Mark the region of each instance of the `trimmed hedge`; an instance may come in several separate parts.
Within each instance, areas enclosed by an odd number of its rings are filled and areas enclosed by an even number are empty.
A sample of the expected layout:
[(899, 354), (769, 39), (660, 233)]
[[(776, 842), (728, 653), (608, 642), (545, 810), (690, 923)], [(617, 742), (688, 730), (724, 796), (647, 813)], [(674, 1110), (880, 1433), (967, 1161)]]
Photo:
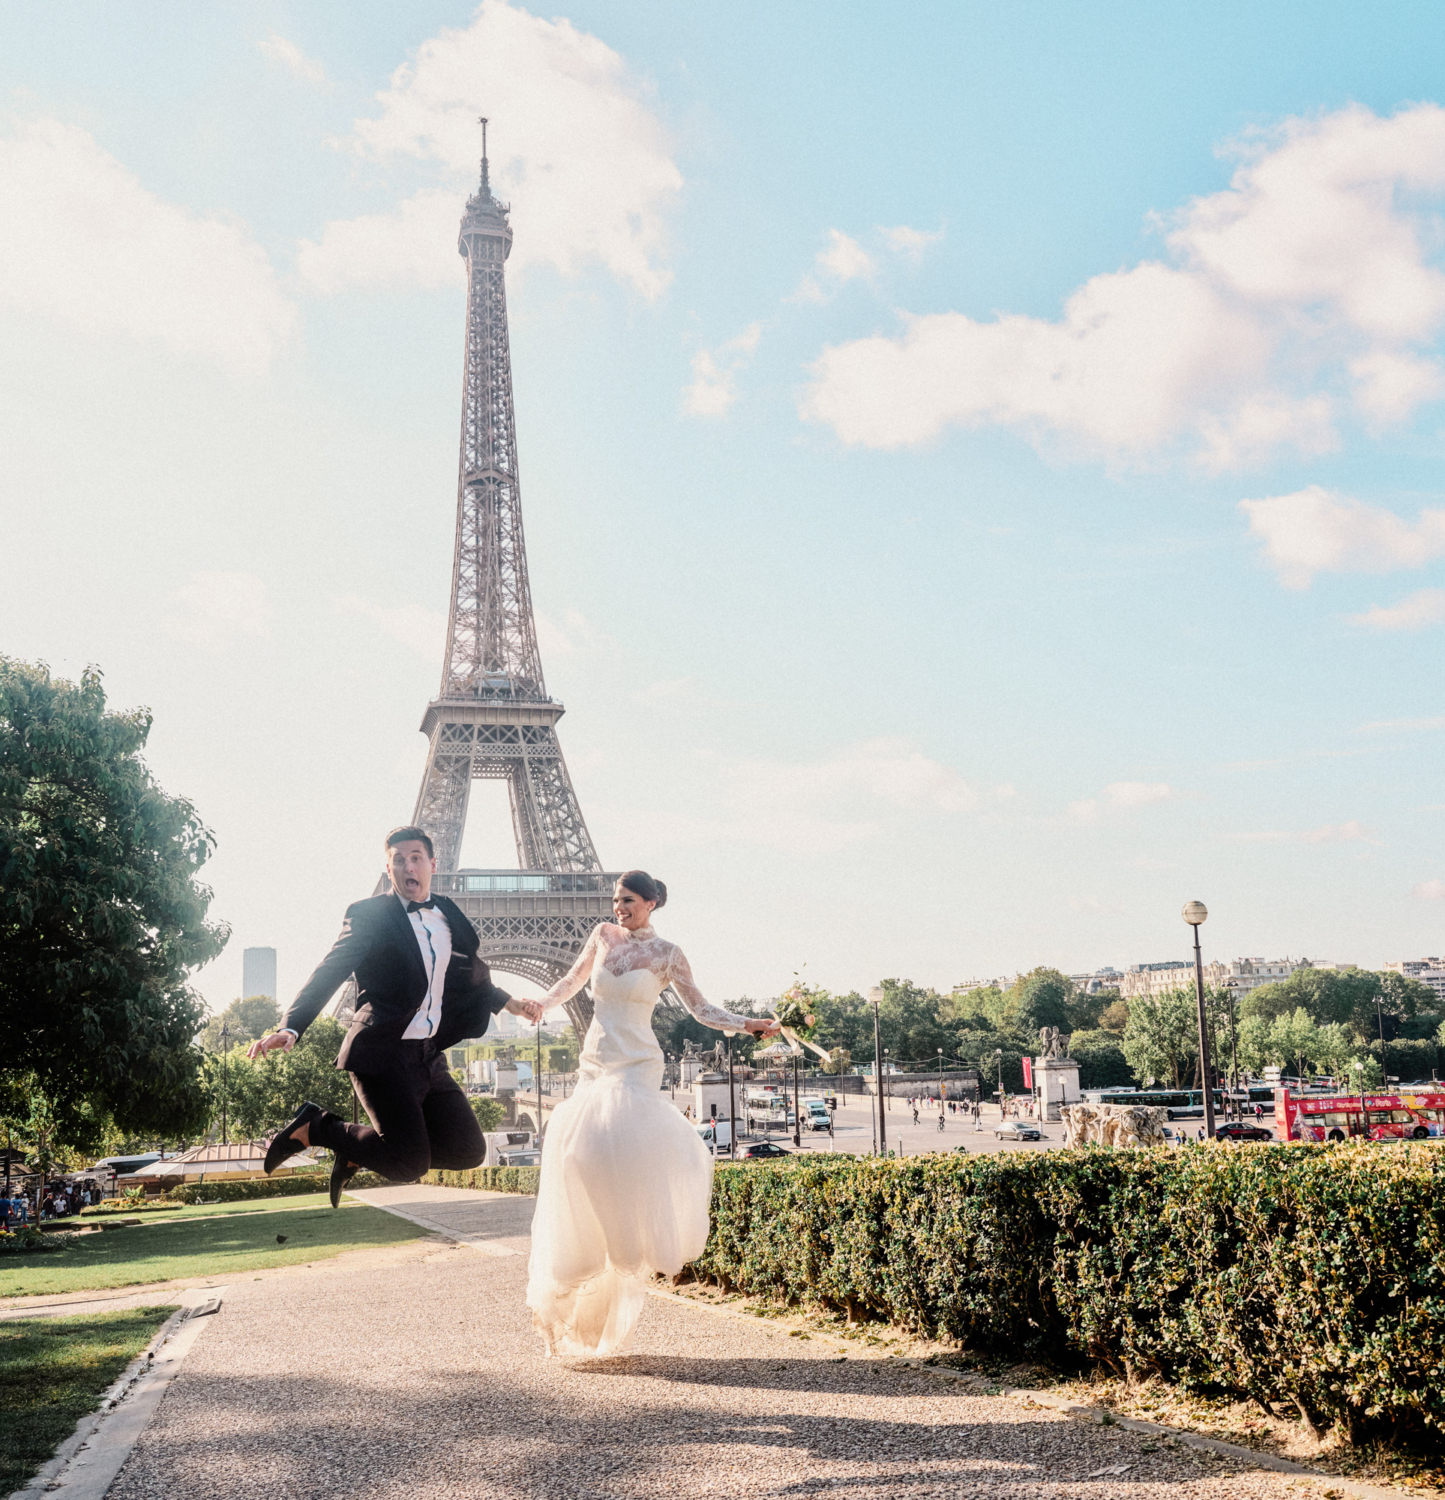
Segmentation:
[(540, 1179), (540, 1166), (496, 1167), (482, 1167), (462, 1171), (434, 1170), (421, 1179), (423, 1183), (449, 1187), (533, 1195), (537, 1195)]
[(291, 1196), (327, 1191), (329, 1176), (328, 1172), (310, 1172), (281, 1178), (262, 1178), (177, 1185), (166, 1193), (168, 1199), (185, 1204), (223, 1202)]
[(894, 1322), (927, 1336), (981, 1346), (1071, 1349), (1130, 1375), (1160, 1373), (1185, 1385), (1289, 1403), (1317, 1430), (1339, 1424), (1353, 1439), (1367, 1427), (1445, 1428), (1445, 1158), (1435, 1146), (1224, 1146), (1168, 1151), (1079, 1150), (958, 1157), (939, 1154), (896, 1160), (836, 1157), (721, 1167), (716, 1174), (709, 1245), (693, 1269), (745, 1292)]

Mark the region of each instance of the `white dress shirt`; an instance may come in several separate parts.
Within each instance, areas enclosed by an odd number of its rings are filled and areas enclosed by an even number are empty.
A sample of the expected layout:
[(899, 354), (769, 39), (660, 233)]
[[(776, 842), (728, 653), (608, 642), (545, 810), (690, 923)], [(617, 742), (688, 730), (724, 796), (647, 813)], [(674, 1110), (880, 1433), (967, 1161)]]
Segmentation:
[[(434, 1036), (440, 1025), (445, 978), (452, 953), (450, 927), (445, 915), (437, 908), (416, 910), (408, 913), (408, 920), (414, 931), (428, 979), (428, 989), (425, 1001), (402, 1034), (402, 1039), (426, 1039)], [(404, 907), (406, 900), (398, 896)]]

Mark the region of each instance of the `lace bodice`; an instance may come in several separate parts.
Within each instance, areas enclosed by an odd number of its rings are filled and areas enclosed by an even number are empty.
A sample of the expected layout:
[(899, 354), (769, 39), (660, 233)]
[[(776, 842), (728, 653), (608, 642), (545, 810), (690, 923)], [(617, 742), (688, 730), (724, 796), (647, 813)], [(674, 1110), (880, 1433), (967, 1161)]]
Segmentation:
[(615, 978), (644, 969), (658, 978), (664, 986), (670, 984), (690, 1014), (704, 1024), (732, 1034), (745, 1031), (747, 1018), (708, 1002), (695, 983), (686, 957), (677, 945), (658, 936), (650, 926), (633, 933), (613, 923), (603, 923), (594, 928), (581, 954), (568, 973), (547, 992), (542, 1001), (545, 1009), (559, 1005), (578, 993), (599, 963)]

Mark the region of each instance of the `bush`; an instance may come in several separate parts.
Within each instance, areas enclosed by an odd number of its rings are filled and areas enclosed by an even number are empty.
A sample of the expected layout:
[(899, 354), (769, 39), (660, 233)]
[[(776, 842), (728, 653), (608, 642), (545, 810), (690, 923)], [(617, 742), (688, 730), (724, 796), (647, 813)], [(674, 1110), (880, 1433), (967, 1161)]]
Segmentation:
[(64, 1250), (77, 1238), (73, 1233), (47, 1233), (33, 1225), (25, 1225), (5, 1234), (0, 1234), (0, 1255), (12, 1254), (40, 1253)]
[(488, 1167), (484, 1166), (467, 1170), (451, 1171), (436, 1170), (428, 1173), (422, 1180), (426, 1184), (457, 1188), (536, 1195), (540, 1179), (540, 1166)]
[(109, 1200), (83, 1208), (80, 1212), (81, 1216), (97, 1216), (102, 1217), (178, 1210), (183, 1204), (172, 1201), (156, 1201), (150, 1202), (126, 1198)]
[(207, 1183), (183, 1184), (168, 1190), (167, 1197), (172, 1201), (184, 1204), (223, 1202), (290, 1196), (326, 1191), (330, 1172), (313, 1172), (278, 1178), (245, 1179)]
[(715, 1178), (712, 1235), (694, 1270), (749, 1293), (887, 1320), (928, 1336), (984, 1346), (1072, 1350), (1129, 1374), (1160, 1373), (1187, 1386), (1284, 1402), (1321, 1428), (1337, 1424), (1354, 1438), (1368, 1425), (1445, 1429), (1445, 1184), (1445, 1161), (1437, 1147), (1330, 1146), (1224, 1146), (1168, 1151), (1079, 1150), (957, 1158), (940, 1154), (899, 1160), (856, 1158), (721, 1167)]

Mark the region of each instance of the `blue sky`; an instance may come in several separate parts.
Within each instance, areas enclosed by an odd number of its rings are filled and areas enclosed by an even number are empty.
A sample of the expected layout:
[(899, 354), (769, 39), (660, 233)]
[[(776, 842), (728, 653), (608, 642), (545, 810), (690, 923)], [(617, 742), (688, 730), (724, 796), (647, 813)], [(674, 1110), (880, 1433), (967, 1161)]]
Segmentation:
[[(775, 994), (797, 969), (840, 989), (899, 974), (939, 986), (1050, 962), (1070, 970), (1183, 955), (1182, 901), (1204, 898), (1213, 956), (1298, 954), (1370, 963), (1440, 951), (1445, 884), (1441, 635), (1445, 126), (1438, 90), (1445, 26), (1430, 6), (936, 6), (414, 5), (305, 5), (117, 6), (0, 9), (0, 650), (71, 673), (100, 664), (115, 704), (155, 710), (150, 759), (166, 787), (192, 797), (216, 832), (215, 909), (235, 938), (199, 984), (213, 1003), (237, 993), (243, 946), (274, 945), (292, 991), (376, 873), (378, 832), (410, 815), (425, 751), (416, 725), (437, 684), (451, 558), (464, 287), (454, 238), (487, 112), (498, 184), (513, 203), (512, 334), (527, 539), (549, 689), (568, 706), (562, 740), (602, 859), (652, 869), (674, 892), (665, 923), (714, 995)], [(512, 864), (505, 812), (478, 798), (468, 862)]]

